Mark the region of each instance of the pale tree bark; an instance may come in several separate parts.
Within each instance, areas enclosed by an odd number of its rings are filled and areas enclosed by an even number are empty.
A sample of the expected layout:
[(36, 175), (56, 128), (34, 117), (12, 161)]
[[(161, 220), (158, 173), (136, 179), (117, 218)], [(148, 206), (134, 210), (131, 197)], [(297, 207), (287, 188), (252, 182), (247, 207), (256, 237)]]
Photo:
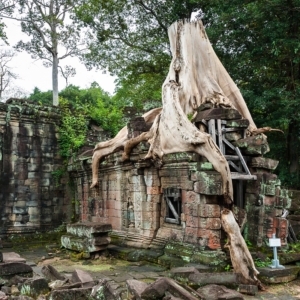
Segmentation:
[(58, 87), (58, 63), (59, 61), (57, 55), (53, 55), (52, 71), (52, 75), (53, 91), (53, 104), (54, 106), (58, 106), (59, 102)]
[(251, 255), (247, 246), (240, 232), (240, 229), (238, 225), (232, 212), (226, 208), (222, 210), (221, 218), (222, 226), (228, 237), (228, 240), (225, 247), (229, 248), (232, 264), (235, 272), (241, 274), (241, 278), (240, 279), (242, 284), (258, 285), (262, 289), (264, 289), (257, 277), (259, 273), (256, 268)]
[[(237, 87), (217, 57), (207, 37), (205, 30), (201, 21), (192, 22), (186, 21), (177, 21), (169, 27), (169, 35), (173, 57), (167, 77), (163, 85), (161, 110), (153, 110), (144, 115), (146, 123), (155, 120), (150, 130), (133, 139), (127, 139), (127, 129), (123, 128), (113, 140), (100, 143), (95, 148), (92, 162), (93, 176), (92, 188), (98, 183), (98, 163), (103, 157), (124, 148), (123, 159), (129, 159), (132, 148), (142, 141), (148, 141), (150, 148), (145, 158), (160, 159), (166, 154), (181, 152), (195, 152), (207, 158), (222, 176), (224, 204), (230, 208), (233, 202), (233, 190), (230, 170), (227, 162), (210, 135), (197, 129), (188, 119), (187, 114), (193, 114), (200, 105), (207, 102), (211, 103), (216, 107), (233, 107), (239, 111), (243, 117), (250, 121), (249, 131), (255, 131), (256, 127), (244, 100)], [(242, 272), (243, 282), (258, 283), (256, 276), (257, 273), (251, 255), (247, 252), (244, 257), (241, 251), (245, 251), (246, 245), (239, 231), (238, 226), (234, 219), (225, 218), (223, 213), (222, 218), (224, 229), (227, 233), (231, 241), (235, 241), (235, 246), (240, 242), (244, 247), (230, 251), (235, 271), (250, 269), (252, 273)], [(227, 215), (232, 216), (230, 210)]]

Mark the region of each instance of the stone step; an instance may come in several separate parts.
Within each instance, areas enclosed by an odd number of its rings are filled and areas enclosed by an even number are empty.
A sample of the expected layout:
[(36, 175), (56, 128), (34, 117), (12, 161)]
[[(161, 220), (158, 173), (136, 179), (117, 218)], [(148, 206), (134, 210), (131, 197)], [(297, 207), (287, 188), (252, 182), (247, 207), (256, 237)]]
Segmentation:
[(285, 268), (283, 269), (273, 269), (269, 267), (259, 268), (257, 268), (259, 272), (258, 278), (264, 283), (283, 283), (292, 281), (297, 278), (300, 270), (300, 266), (285, 266)]
[(68, 224), (67, 227), (67, 233), (78, 237), (84, 237), (91, 238), (97, 236), (105, 235), (106, 234), (112, 230), (112, 228), (111, 224), (105, 223), (87, 222), (83, 223)]

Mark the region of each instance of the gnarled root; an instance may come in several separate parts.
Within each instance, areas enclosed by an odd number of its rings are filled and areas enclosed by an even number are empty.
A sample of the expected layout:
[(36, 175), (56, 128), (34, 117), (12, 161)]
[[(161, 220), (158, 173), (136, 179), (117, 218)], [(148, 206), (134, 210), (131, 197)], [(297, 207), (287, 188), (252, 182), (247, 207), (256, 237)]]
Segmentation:
[(222, 210), (221, 218), (222, 226), (226, 233), (228, 237), (228, 241), (225, 247), (229, 248), (232, 264), (235, 272), (241, 274), (241, 283), (245, 284), (249, 284), (256, 285), (262, 289), (263, 288), (260, 281), (258, 280), (257, 276), (259, 273), (256, 269), (252, 257), (246, 244), (240, 232), (240, 229), (236, 221), (232, 212), (226, 208)]
[[(128, 130), (126, 125), (119, 132), (116, 137), (108, 141), (98, 143), (95, 147), (93, 152), (92, 163), (92, 183), (90, 188), (95, 188), (98, 184), (98, 173), (99, 163), (101, 159), (109, 155), (125, 148), (126, 148), (125, 153), (122, 159), (126, 159), (130, 151), (138, 142), (134, 145), (130, 143), (127, 146), (128, 140), (129, 142), (128, 135)], [(143, 116), (146, 122), (153, 122), (157, 115), (159, 115), (162, 109), (163, 108), (155, 108), (144, 114)]]
[(133, 148), (141, 142), (144, 141), (148, 141), (151, 137), (152, 136), (149, 131), (148, 132), (144, 132), (138, 136), (127, 141), (125, 145), (123, 154), (122, 155), (122, 161), (124, 161), (129, 160), (130, 156), (130, 154)]

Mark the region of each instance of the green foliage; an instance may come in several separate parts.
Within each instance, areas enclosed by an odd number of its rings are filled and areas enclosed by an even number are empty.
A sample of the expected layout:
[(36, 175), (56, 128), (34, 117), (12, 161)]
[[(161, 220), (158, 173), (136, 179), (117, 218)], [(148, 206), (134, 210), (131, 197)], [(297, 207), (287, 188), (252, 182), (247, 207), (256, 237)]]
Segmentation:
[(199, 7), (199, 1), (191, 0), (170, 0), (162, 1), (158, 0), (146, 1), (124, 0), (117, 1), (97, 0), (88, 0), (83, 3), (81, 7), (76, 10), (76, 14), (79, 20), (92, 31), (88, 41), (89, 52), (84, 57), (85, 64), (91, 68), (96, 66), (109, 71), (110, 73), (118, 76), (116, 97), (127, 103), (141, 109), (145, 101), (152, 103), (152, 107), (161, 105), (161, 87), (168, 71), (171, 58), (168, 36), (168, 26), (176, 20), (183, 18), (189, 18), (192, 11)]
[(79, 148), (84, 145), (87, 131), (88, 131), (86, 114), (87, 110), (83, 107), (78, 106), (74, 108), (70, 108), (69, 102), (61, 97), (59, 104), (62, 112), (62, 119), (61, 124), (59, 128), (59, 137), (60, 153), (63, 157), (68, 158), (76, 154)]
[(271, 265), (272, 263), (271, 259), (267, 257), (265, 261), (263, 261), (259, 258), (256, 258), (254, 261), (256, 267), (267, 267)]
[(27, 99), (37, 103), (41, 105), (52, 105), (52, 101), (53, 96), (51, 95), (53, 94), (52, 91), (50, 91), (42, 92), (39, 88), (35, 87), (33, 91), (27, 98)]
[[(80, 146), (78, 145), (83, 145), (83, 133), (87, 130), (80, 131), (79, 127), (85, 123), (84, 119), (92, 118), (99, 126), (115, 135), (125, 124), (122, 120), (123, 114), (123, 109), (126, 103), (122, 97), (116, 96), (112, 97), (100, 87), (98, 83), (93, 82), (89, 88), (85, 89), (80, 89), (78, 86), (70, 85), (59, 93), (60, 99), (60, 105), (62, 109), (63, 117), (63, 128), (61, 132), (63, 135), (63, 140), (61, 146), (63, 146), (62, 155), (68, 157), (66, 147), (70, 145), (72, 139), (75, 152), (77, 151)], [(36, 87), (33, 92), (27, 99), (41, 104), (52, 105), (52, 91), (42, 92)], [(73, 128), (74, 132), (68, 135), (68, 132)], [(81, 128), (86, 128), (86, 124), (85, 126)], [(77, 133), (81, 133), (78, 136)], [(70, 108), (72, 105), (73, 109)]]
[(297, 11), (300, 4), (300, 0), (290, 1), (277, 0), (271, 1), (254, 0), (241, 2), (237, 0), (226, 1), (212, 0), (204, 11), (205, 15), (204, 19), (209, 37), (217, 54), (226, 68), (241, 90), (256, 124), (260, 127), (268, 126), (281, 129), (286, 133), (284, 135), (277, 132), (269, 133), (268, 138), (271, 150), (267, 157), (281, 160), (276, 172), (280, 175), (284, 185), (295, 188), (300, 188), (299, 168), (300, 148), (299, 140), (300, 124), (300, 116), (298, 112), (300, 89), (300, 58), (299, 47), (300, 15)]
[(227, 273), (228, 272), (231, 270), (231, 265), (229, 264), (228, 263), (224, 269)]
[(66, 169), (65, 171), (65, 167), (61, 168), (60, 168), (55, 171), (54, 170), (51, 174), (54, 179), (54, 181), (57, 188), (60, 184), (60, 180), (65, 173)]

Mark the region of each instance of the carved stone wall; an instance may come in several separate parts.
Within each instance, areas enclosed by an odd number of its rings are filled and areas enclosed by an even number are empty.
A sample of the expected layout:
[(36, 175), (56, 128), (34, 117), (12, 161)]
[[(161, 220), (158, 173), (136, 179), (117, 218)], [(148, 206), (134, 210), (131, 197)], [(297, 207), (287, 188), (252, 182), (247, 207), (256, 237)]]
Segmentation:
[[(41, 106), (26, 100), (11, 99), (4, 103), (0, 103), (0, 199), (1, 203), (0, 210), (0, 234), (4, 236), (8, 234), (42, 231), (57, 227), (64, 222), (69, 222), (73, 214), (72, 202), (73, 196), (69, 184), (68, 173), (59, 178), (52, 172), (63, 169), (63, 160), (59, 154), (58, 135), (58, 127), (60, 120), (60, 113), (58, 107), (48, 106)], [(91, 125), (87, 137), (86, 143), (82, 151), (93, 149), (95, 143), (110, 137), (97, 126)]]
[(1, 204), (0, 208), (1, 222), (1, 234), (24, 232), (34, 232), (38, 230), (51, 228), (62, 224), (63, 220), (68, 220), (70, 215), (69, 206), (69, 199), (65, 197), (65, 192), (62, 183), (66, 183), (66, 178), (63, 178), (61, 182), (56, 182), (53, 177), (52, 172), (62, 167), (62, 160), (59, 154), (57, 141), (58, 135), (58, 131), (56, 125), (59, 121), (60, 116), (57, 108), (46, 106), (40, 106), (23, 100), (13, 99), (5, 103), (0, 103), (0, 196)]

